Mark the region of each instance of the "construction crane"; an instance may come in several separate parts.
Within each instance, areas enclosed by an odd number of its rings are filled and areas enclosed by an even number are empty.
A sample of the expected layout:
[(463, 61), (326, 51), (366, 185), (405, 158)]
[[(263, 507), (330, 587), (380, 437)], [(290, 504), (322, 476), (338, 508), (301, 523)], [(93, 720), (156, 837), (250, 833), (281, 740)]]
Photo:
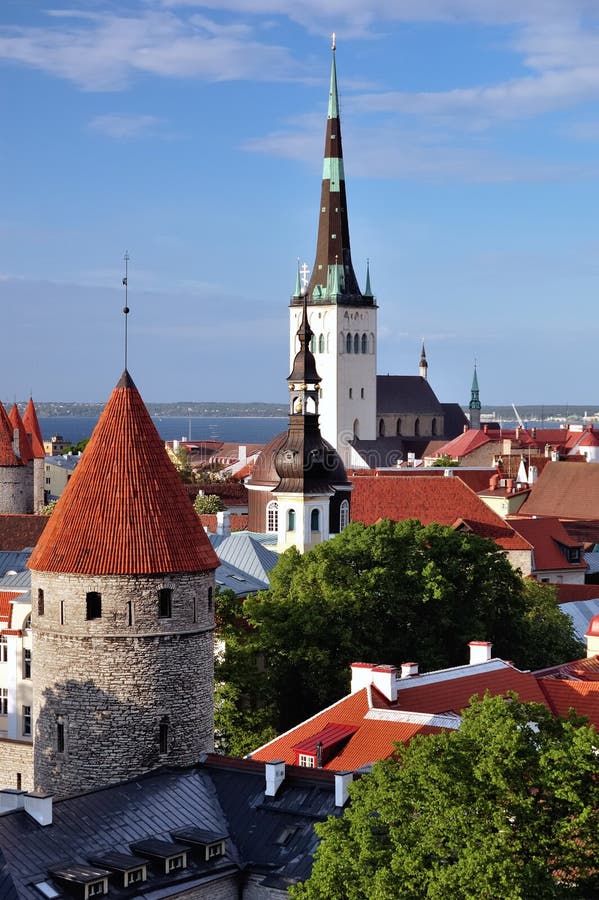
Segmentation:
[(512, 407), (519, 425), (522, 429), (526, 429), (523, 421), (515, 405), (515, 404), (512, 403)]

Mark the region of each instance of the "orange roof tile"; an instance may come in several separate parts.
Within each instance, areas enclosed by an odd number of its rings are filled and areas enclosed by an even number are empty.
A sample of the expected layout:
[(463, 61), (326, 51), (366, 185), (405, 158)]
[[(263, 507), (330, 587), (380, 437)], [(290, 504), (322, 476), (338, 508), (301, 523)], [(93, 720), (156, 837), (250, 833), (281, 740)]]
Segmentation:
[(481, 500), (459, 477), (395, 477), (394, 476), (350, 477), (353, 487), (351, 506), (351, 519), (368, 525), (373, 524), (383, 518), (399, 521), (415, 517), (426, 525), (433, 522), (452, 527), (459, 521), (465, 522), (471, 530), (479, 536), (492, 539), (505, 550), (519, 549), (530, 550), (530, 544), (521, 537)]
[(42, 532), (50, 520), (47, 516), (26, 514), (0, 514), (0, 550), (21, 550), (35, 546), (39, 539)]
[(13, 428), (2, 404), (0, 402), (0, 466), (18, 466), (23, 465), (23, 461), (15, 455), (13, 447)]
[(530, 494), (520, 511), (523, 515), (555, 516), (571, 519), (596, 520), (599, 507), (599, 465), (589, 463), (574, 465), (562, 461), (548, 463), (541, 473)]
[(10, 601), (18, 597), (22, 596), (22, 592), (6, 591), (0, 591), (0, 620), (8, 622), (10, 611)]
[(142, 399), (129, 374), (125, 372), (111, 395), (86, 449), (51, 517), (28, 563), (33, 570), (86, 574), (152, 574), (214, 570), (219, 563), (182, 484), (170, 460)]
[(30, 439), (27, 433), (17, 406), (15, 402), (12, 407), (8, 415), (10, 421), (13, 429), (18, 430), (19, 438), (19, 456), (25, 464), (29, 462), (33, 459), (33, 451)]
[[(536, 571), (550, 571), (560, 569), (582, 570), (588, 567), (582, 556), (583, 548), (582, 544), (570, 537), (568, 533), (557, 517), (549, 517), (527, 518), (516, 516), (508, 516), (505, 521), (534, 547), (534, 566)], [(560, 549), (560, 545), (566, 548), (579, 551), (579, 561), (570, 563)]]
[(30, 438), (34, 458), (39, 459), (45, 458), (43, 439), (35, 407), (32, 398), (29, 398), (23, 418), (23, 423), (26, 431)]
[(484, 445), (490, 442), (492, 439), (488, 434), (481, 430), (477, 429), (468, 429), (436, 450), (435, 456), (439, 457), (447, 455), (454, 459), (462, 457)]
[[(247, 530), (248, 526), (248, 514), (230, 514), (230, 521), (231, 531), (234, 532)], [(204, 528), (212, 533), (216, 533), (217, 527), (217, 518), (216, 514), (202, 514), (199, 517)]]
[(543, 678), (538, 680), (553, 712), (560, 716), (567, 716), (569, 709), (574, 709), (578, 715), (587, 717), (590, 723), (599, 729), (599, 681), (578, 681), (556, 678)]
[(469, 705), (470, 698), (475, 694), (482, 698), (487, 690), (493, 695), (503, 695), (510, 691), (516, 692), (521, 701), (532, 701), (546, 704), (544, 696), (539, 687), (534, 675), (519, 670), (509, 665), (499, 668), (491, 668), (479, 674), (469, 672), (465, 669), (463, 677), (445, 678), (427, 682), (426, 675), (410, 677), (401, 683), (398, 692), (397, 707), (409, 711), (441, 714), (447, 712), (459, 713)]

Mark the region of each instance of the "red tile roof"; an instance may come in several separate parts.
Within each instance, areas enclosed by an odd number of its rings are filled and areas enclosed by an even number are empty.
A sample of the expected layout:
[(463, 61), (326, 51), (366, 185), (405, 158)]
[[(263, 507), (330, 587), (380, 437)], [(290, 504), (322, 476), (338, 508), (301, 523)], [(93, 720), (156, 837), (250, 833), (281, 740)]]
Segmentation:
[[(231, 514), (230, 519), (231, 531), (234, 532), (247, 530), (248, 524), (248, 514)], [(199, 518), (203, 527), (212, 533), (216, 533), (217, 527), (217, 518), (216, 514), (201, 514)]]
[(35, 407), (32, 398), (30, 398), (27, 405), (23, 418), (23, 423), (27, 433), (30, 437), (33, 454), (36, 459), (45, 458), (45, 454), (42, 435)]
[(35, 546), (49, 520), (48, 516), (17, 514), (0, 514), (0, 550), (12, 550), (16, 551)]
[[(505, 521), (534, 547), (534, 571), (549, 571), (561, 569), (578, 570), (589, 568), (582, 557), (583, 547), (581, 543), (571, 538), (557, 517), (526, 518), (517, 516), (508, 516)], [(560, 549), (560, 545), (571, 549), (580, 551), (580, 561), (570, 563)]]
[(538, 680), (541, 688), (553, 713), (560, 716), (567, 716), (569, 710), (574, 709), (579, 716), (586, 716), (595, 727), (599, 729), (599, 681), (579, 681), (556, 678), (543, 678)]
[(10, 613), (10, 601), (18, 597), (22, 596), (22, 592), (6, 591), (0, 591), (0, 621), (8, 622)]
[(15, 402), (12, 407), (8, 415), (13, 429), (18, 430), (19, 436), (19, 453), (20, 457), (25, 464), (29, 462), (33, 459), (33, 451), (30, 439), (27, 433), (17, 406)]
[(530, 544), (521, 537), (481, 500), (459, 477), (429, 477), (362, 476), (349, 478), (353, 485), (351, 505), (351, 519), (372, 525), (383, 517), (398, 521), (410, 518), (419, 519), (424, 525), (436, 522), (442, 525), (451, 526), (462, 520), (477, 535), (493, 540), (505, 550), (519, 549), (530, 550)]
[(150, 574), (203, 571), (217, 568), (219, 563), (182, 484), (165, 451), (164, 446), (139, 393), (126, 371), (113, 392), (92, 435), (91, 439), (29, 561), (29, 567), (34, 570), (85, 574)]
[(435, 453), (435, 457), (448, 456), (454, 459), (460, 458), (488, 443), (491, 442), (491, 437), (483, 431), (478, 429), (469, 429), (442, 446)]
[(565, 603), (599, 599), (599, 585), (595, 584), (569, 584), (565, 582), (551, 585), (557, 590), (558, 603), (563, 604)]
[(558, 516), (563, 519), (575, 519), (594, 520), (598, 519), (599, 501), (599, 464), (588, 463), (576, 465), (561, 462), (551, 462), (545, 467), (520, 511), (523, 515)]
[(15, 455), (13, 447), (13, 428), (2, 404), (0, 402), (0, 466), (10, 466), (10, 467), (23, 465), (23, 461)]

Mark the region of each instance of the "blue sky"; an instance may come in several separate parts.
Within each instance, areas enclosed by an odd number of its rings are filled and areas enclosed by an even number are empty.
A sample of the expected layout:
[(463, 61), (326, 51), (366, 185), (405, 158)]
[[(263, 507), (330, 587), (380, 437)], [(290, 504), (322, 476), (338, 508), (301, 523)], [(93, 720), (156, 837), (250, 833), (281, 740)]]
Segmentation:
[(3, 0), (0, 11), (0, 205), (1, 399), (104, 400), (123, 370), (122, 255), (129, 251), (129, 368), (146, 400), (286, 400), (288, 300), (294, 288), (296, 259), (312, 264), (315, 247), (330, 63), (330, 32), (335, 30), (353, 265), (361, 281), (370, 257), (372, 287), (379, 301), (379, 373), (417, 374), (421, 337), (426, 341), (430, 380), (441, 399), (467, 402), (475, 357), (483, 403), (583, 403), (598, 410), (597, 369), (599, 274), (599, 4), (596, 0), (314, 0), (84, 0), (54, 4), (41, 0)]

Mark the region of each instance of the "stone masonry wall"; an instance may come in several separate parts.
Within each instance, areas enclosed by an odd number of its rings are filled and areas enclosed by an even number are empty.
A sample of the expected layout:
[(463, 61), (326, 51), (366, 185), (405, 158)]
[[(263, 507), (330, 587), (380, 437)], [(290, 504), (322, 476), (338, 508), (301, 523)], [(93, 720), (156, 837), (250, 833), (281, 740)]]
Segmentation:
[(21, 776), (20, 788), (27, 791), (33, 790), (34, 783), (33, 772), (33, 747), (31, 743), (2, 739), (0, 743), (0, 789), (10, 788), (15, 789), (19, 786), (17, 775)]
[(31, 462), (29, 465), (13, 466), (0, 466), (0, 513), (13, 514), (28, 514), (33, 512), (33, 466)]
[[(56, 796), (65, 796), (130, 778), (162, 765), (190, 765), (213, 746), (213, 611), (214, 573), (183, 574), (163, 576), (116, 576), (98, 577), (32, 572), (34, 763), (36, 789), (52, 791)], [(101, 594), (101, 616), (88, 621), (86, 595), (90, 590)], [(171, 617), (159, 617), (158, 592), (162, 588), (172, 589)], [(43, 615), (41, 611), (39, 591), (43, 591)]]

